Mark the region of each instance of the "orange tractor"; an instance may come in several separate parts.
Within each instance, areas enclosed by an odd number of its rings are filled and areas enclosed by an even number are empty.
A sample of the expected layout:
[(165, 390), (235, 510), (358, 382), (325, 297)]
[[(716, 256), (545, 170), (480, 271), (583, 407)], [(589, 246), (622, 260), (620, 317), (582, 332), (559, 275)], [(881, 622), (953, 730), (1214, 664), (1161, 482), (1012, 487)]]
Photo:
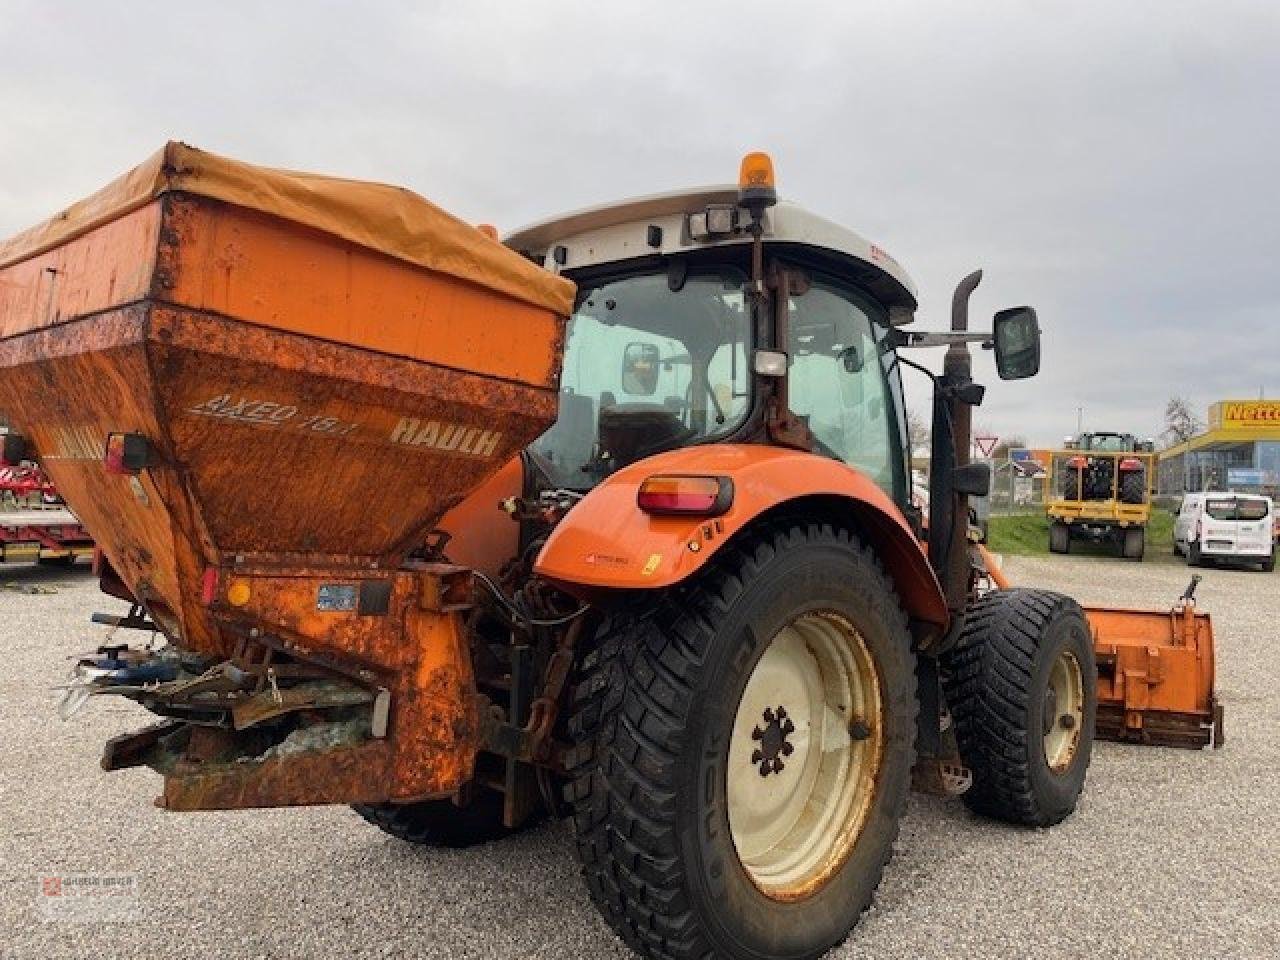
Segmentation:
[[(108, 646), (84, 657), (66, 691), (67, 712), (95, 696), (125, 696), (160, 716), (158, 723), (107, 743), (105, 770), (147, 765), (164, 777), (159, 805), (177, 811), (343, 803), (397, 838), (455, 846), (493, 839), (547, 814), (571, 817), (590, 894), (620, 937), (647, 957), (814, 957), (844, 937), (873, 897), (911, 787), (961, 794), (975, 811), (1020, 825), (1053, 825), (1076, 807), (1096, 733), (1204, 744), (1213, 725), (1211, 628), (1186, 600), (1173, 615), (1084, 612), (1071, 598), (1038, 589), (988, 589), (1000, 576), (971, 541), (967, 498), (988, 490), (988, 468), (967, 462), (971, 413), (984, 391), (970, 376), (969, 343), (992, 345), (1002, 378), (1030, 377), (1039, 367), (1039, 323), (1030, 307), (1000, 311), (991, 330), (968, 331), (968, 302), (979, 272), (958, 286), (949, 332), (910, 333), (917, 295), (904, 270), (881, 248), (776, 196), (769, 158), (749, 154), (738, 186), (666, 195), (569, 215), (516, 233), (503, 244), (400, 189), (251, 167), (173, 144), (99, 193), (0, 247), (0, 389), (11, 421), (100, 545), (102, 587), (132, 604), (110, 623), (165, 635), (167, 645)], [(948, 347), (935, 383), (931, 517), (911, 509), (900, 373), (911, 347)]]

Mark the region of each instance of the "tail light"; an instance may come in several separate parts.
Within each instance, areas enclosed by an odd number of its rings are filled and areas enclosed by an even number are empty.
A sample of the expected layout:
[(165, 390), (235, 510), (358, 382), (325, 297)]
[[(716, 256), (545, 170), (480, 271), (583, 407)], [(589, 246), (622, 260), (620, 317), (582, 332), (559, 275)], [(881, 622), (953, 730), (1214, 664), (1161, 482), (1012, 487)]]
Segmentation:
[(1075, 469), (1084, 469), (1087, 465), (1087, 457), (1077, 455), (1068, 459), (1067, 463), (1070, 468)]
[(1142, 462), (1136, 458), (1125, 458), (1119, 461), (1119, 469), (1126, 472), (1131, 471), (1142, 469)]
[(637, 505), (650, 514), (669, 515), (718, 516), (726, 512), (732, 503), (733, 495), (732, 481), (728, 477), (675, 475), (656, 475), (643, 480), (637, 495)]
[(218, 569), (211, 566), (205, 568), (201, 583), (201, 603), (205, 606), (211, 606), (216, 601), (219, 582)]
[(110, 433), (107, 438), (103, 464), (108, 473), (122, 475), (136, 475), (149, 464), (150, 452), (148, 441), (145, 436), (135, 433)]

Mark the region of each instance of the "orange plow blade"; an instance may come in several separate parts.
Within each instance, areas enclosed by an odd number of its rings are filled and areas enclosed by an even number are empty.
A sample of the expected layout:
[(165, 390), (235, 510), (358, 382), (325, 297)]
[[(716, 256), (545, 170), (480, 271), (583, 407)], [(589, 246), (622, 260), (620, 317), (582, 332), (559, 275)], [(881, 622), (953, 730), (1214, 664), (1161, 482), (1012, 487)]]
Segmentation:
[(1099, 676), (1096, 736), (1101, 739), (1190, 748), (1223, 745), (1223, 711), (1214, 694), (1215, 652), (1211, 616), (1196, 609), (1193, 594), (1200, 577), (1194, 577), (1188, 589), (1171, 610), (1154, 611), (1093, 607), (1084, 608), (1093, 634)]

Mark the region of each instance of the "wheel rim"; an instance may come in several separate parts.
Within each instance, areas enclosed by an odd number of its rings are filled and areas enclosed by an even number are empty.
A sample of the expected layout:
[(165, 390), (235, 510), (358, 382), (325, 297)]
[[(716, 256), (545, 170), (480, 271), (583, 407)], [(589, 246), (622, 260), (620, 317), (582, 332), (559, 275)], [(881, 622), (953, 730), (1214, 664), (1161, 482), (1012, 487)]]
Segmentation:
[(1069, 768), (1077, 752), (1083, 723), (1084, 687), (1080, 665), (1074, 654), (1064, 650), (1054, 661), (1045, 693), (1043, 715), (1043, 743), (1046, 761), (1053, 772), (1062, 774)]
[(851, 854), (872, 805), (883, 750), (884, 730), (878, 672), (863, 638), (845, 618), (826, 612), (802, 615), (777, 633), (759, 660), (744, 688), (730, 739), (726, 781), (730, 830), (739, 859), (754, 885), (770, 898), (786, 901), (801, 899), (820, 890)]

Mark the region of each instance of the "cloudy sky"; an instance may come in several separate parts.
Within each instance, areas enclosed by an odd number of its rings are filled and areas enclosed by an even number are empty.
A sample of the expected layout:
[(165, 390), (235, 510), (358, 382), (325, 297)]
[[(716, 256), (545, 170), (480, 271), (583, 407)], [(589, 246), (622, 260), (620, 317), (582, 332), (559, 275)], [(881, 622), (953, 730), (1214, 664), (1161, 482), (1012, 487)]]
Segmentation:
[(1180, 393), (1201, 409), (1216, 398), (1280, 396), (1280, 5), (1273, 2), (776, 3), (354, 2), (162, 4), (0, 0), (0, 236), (38, 221), (175, 139), (255, 162), (382, 180), (411, 187), (464, 218), (512, 227), (564, 209), (681, 186), (733, 180), (743, 151), (762, 148), (774, 155), (782, 193), (866, 234), (904, 263), (921, 289), (921, 326), (944, 326), (953, 283), (976, 265), (987, 272), (973, 303), (978, 318), (1014, 302), (1036, 304), (1045, 330), (1044, 368), (1038, 379), (1012, 385), (996, 382), (985, 355), (976, 362), (993, 386), (977, 420), (993, 432), (1048, 443), (1074, 431), (1080, 406), (1086, 428), (1159, 432), (1165, 400)]

